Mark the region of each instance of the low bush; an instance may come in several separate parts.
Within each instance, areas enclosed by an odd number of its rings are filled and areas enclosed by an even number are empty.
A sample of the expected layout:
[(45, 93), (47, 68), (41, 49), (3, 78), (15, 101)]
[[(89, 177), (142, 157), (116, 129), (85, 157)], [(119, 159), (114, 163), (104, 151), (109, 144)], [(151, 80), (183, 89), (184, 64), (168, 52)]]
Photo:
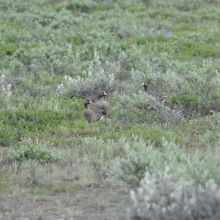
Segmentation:
[(207, 7), (207, 4), (211, 3), (213, 4), (218, 2), (215, 0), (207, 0), (209, 1), (201, 0), (196, 1), (190, 0), (183, 0), (179, 1), (171, 0), (167, 2), (165, 2), (161, 0), (156, 1), (156, 2), (152, 0), (141, 0), (145, 3), (152, 6), (159, 7), (159, 6), (166, 7), (172, 7), (178, 9), (180, 11), (189, 11), (198, 9), (202, 7)]
[(143, 123), (149, 123), (147, 124), (156, 123), (166, 123), (168, 124), (184, 119), (184, 116), (181, 108), (177, 109), (173, 109), (171, 110), (163, 103), (159, 101), (154, 97), (150, 95), (147, 95), (142, 92), (138, 93), (140, 94), (134, 94), (133, 97), (126, 95), (117, 96), (115, 102), (117, 103), (114, 107), (113, 109), (116, 113), (118, 118), (122, 121), (132, 123), (130, 122)]
[(88, 12), (92, 11), (97, 8), (97, 3), (92, 1), (82, 1), (80, 2), (72, 2), (67, 4), (66, 9), (72, 11), (79, 11), (83, 13), (90, 13)]
[(2, 104), (1, 106), (0, 104), (0, 109), (3, 108), (10, 109), (12, 91), (11, 93), (11, 84), (6, 81), (8, 81), (9, 73), (7, 70), (0, 70), (0, 99), (1, 97), (0, 101)]
[(10, 128), (10, 126), (8, 125), (4, 125), (2, 121), (0, 121), (0, 146), (7, 147), (14, 142), (14, 139), (16, 139), (16, 132), (17, 134), (16, 129)]
[(3, 70), (1, 71), (0, 69), (0, 75), (1, 73), (0, 80), (0, 93), (1, 97), (5, 99), (6, 102), (10, 97), (12, 95), (11, 88), (11, 84), (8, 84), (7, 82), (6, 75), (3, 73), (6, 73), (7, 75), (8, 71), (7, 70)]
[(26, 159), (33, 159), (38, 160), (44, 162), (51, 162), (56, 160), (60, 158), (60, 152), (58, 152), (55, 148), (51, 149), (48, 149), (48, 144), (40, 141), (37, 138), (33, 140), (30, 138), (24, 138), (23, 140), (22, 138), (22, 143), (20, 147), (18, 149), (10, 150), (9, 151), (9, 157), (14, 160), (16, 160), (20, 162), (22, 162)]
[(171, 141), (170, 142), (163, 140), (161, 144), (162, 148), (155, 148), (153, 144), (148, 143), (143, 140), (136, 137), (133, 142), (127, 142), (126, 139), (121, 139), (119, 144), (123, 144), (125, 148), (125, 157), (118, 157), (118, 176), (125, 182), (130, 185), (138, 186), (146, 171), (153, 174), (159, 171), (164, 171), (165, 167), (169, 165), (170, 173), (178, 177), (182, 177), (196, 180), (197, 182), (204, 183), (210, 179), (214, 179), (218, 183), (220, 183), (220, 174), (218, 170), (219, 163), (218, 155), (214, 154), (211, 148), (207, 149), (205, 155), (201, 157), (197, 152), (188, 155), (181, 150), (178, 145)]
[(161, 150), (153, 147), (153, 144), (146, 143), (143, 139), (138, 139), (136, 136), (134, 141), (129, 143), (124, 139), (120, 139), (121, 145), (123, 142), (125, 149), (125, 157), (121, 157), (117, 158), (118, 162), (118, 175), (120, 179), (121, 179), (129, 185), (138, 186), (146, 171), (151, 172), (149, 173), (154, 173), (158, 170), (164, 169), (165, 165), (169, 164), (172, 160), (172, 164), (176, 163), (179, 157), (185, 157), (184, 154), (178, 154), (177, 152), (170, 149), (166, 149), (165, 153), (161, 152)]
[(8, 43), (10, 44), (5, 45), (7, 44), (0, 44), (0, 50), (3, 51), (8, 55), (12, 55), (19, 49), (19, 45), (14, 43)]
[(133, 202), (134, 206), (131, 215), (131, 220), (153, 220), (157, 219), (164, 220), (170, 219), (187, 220), (191, 220), (220, 219), (220, 210), (217, 208), (220, 204), (220, 187), (214, 181), (210, 180), (203, 185), (198, 184), (196, 181), (187, 181), (182, 179), (180, 180), (166, 172), (165, 173), (151, 174), (147, 171), (144, 177), (141, 182), (141, 186), (135, 191), (131, 190), (131, 198)]
[(116, 83), (112, 83), (108, 80), (103, 77), (102, 79), (90, 77), (92, 78), (87, 79), (79, 77), (76, 79), (71, 78), (66, 76), (65, 78), (65, 82), (59, 86), (57, 90), (61, 93), (66, 95), (70, 97), (89, 98), (93, 101), (96, 100), (100, 91), (104, 91), (108, 94), (112, 94), (116, 89)]
[(2, 119), (4, 125), (8, 125), (11, 127), (13, 127), (21, 129), (21, 131), (29, 131), (34, 132), (38, 130), (43, 130), (48, 126), (53, 126), (58, 125), (64, 120), (68, 119), (70, 120), (74, 118), (75, 113), (58, 113), (57, 111), (51, 110), (45, 110), (41, 111), (39, 110), (35, 111), (29, 110), (16, 110), (15, 112), (9, 111), (5, 110), (7, 111), (2, 111), (0, 112), (0, 116)]
[(214, 68), (212, 60), (204, 60), (201, 67), (184, 62), (181, 63), (173, 58), (170, 54), (164, 53), (157, 57), (153, 58), (141, 54), (141, 52), (135, 46), (135, 52), (140, 58), (139, 63), (136, 64), (136, 68), (132, 70), (132, 78), (134, 81), (135, 86), (141, 89), (139, 85), (143, 82), (147, 82), (149, 85), (148, 93), (154, 96), (160, 101), (167, 99), (171, 102), (172, 109), (176, 106), (181, 105), (184, 107), (186, 115), (190, 117), (192, 112), (195, 112), (202, 116), (209, 115), (213, 109), (215, 112), (220, 110), (219, 98), (220, 73)]
[(194, 111), (198, 109), (198, 105), (199, 97), (194, 94), (182, 94), (178, 95), (173, 95), (170, 100), (172, 105), (176, 105), (180, 104), (184, 106), (184, 108), (186, 108), (188, 112), (190, 112)]
[(83, 77), (80, 76), (73, 78), (69, 76), (65, 76), (64, 79), (65, 81), (57, 87), (57, 92), (66, 95), (70, 97), (77, 97), (84, 98), (88, 97), (94, 101), (97, 97), (98, 93), (101, 91), (105, 91), (106, 93), (111, 95), (116, 89), (116, 84), (114, 81), (114, 75), (116, 75), (112, 73), (112, 71), (116, 72), (119, 71), (117, 65), (113, 64), (115, 63), (107, 62), (105, 64), (105, 68), (101, 65), (103, 65), (100, 60), (96, 52), (95, 51), (95, 56), (93, 61), (91, 61), (89, 66), (88, 71), (83, 73)]

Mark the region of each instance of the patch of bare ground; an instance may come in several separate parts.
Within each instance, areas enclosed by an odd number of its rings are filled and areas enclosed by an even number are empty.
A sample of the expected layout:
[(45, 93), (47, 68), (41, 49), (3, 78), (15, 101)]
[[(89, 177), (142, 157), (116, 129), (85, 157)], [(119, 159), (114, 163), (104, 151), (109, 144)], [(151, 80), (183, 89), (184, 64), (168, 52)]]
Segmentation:
[(32, 195), (30, 194), (24, 195), (5, 193), (0, 194), (0, 219), (9, 220), (22, 220), (26, 219), (33, 220), (62, 220), (88, 220), (123, 220), (127, 219), (127, 208), (130, 202), (129, 199), (129, 194), (118, 187), (113, 187), (107, 184), (101, 183), (91, 183), (93, 184), (82, 185), (78, 185), (73, 191), (69, 192), (56, 193), (51, 195)]

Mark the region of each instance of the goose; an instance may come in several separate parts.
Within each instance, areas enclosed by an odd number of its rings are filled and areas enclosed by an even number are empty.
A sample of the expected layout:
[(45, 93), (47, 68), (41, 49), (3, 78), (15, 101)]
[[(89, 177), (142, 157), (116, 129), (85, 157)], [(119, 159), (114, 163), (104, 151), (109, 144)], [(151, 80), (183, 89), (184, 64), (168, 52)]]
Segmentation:
[(88, 107), (89, 104), (93, 104), (91, 100), (87, 98), (88, 99), (85, 99), (83, 103), (85, 107), (84, 111), (83, 109), (83, 114), (85, 118), (88, 121), (89, 125), (91, 121), (95, 121), (99, 122), (100, 121), (104, 118), (103, 113), (104, 115), (103, 111), (95, 107)]
[(106, 116), (106, 118), (108, 118), (108, 114), (111, 109), (111, 106), (109, 102), (102, 99), (104, 97), (108, 96), (108, 94), (107, 94), (103, 91), (101, 91), (98, 95), (98, 99), (99, 99), (94, 105), (95, 107), (103, 111), (103, 112)]
[[(148, 95), (147, 91), (148, 89), (148, 83), (146, 82), (144, 82), (140, 85), (144, 87), (145, 94)], [(156, 110), (153, 104), (153, 103), (150, 102), (147, 106), (150, 107), (149, 110), (150, 111)]]
[(144, 90), (147, 95), (148, 85), (146, 82), (144, 82), (140, 85), (143, 86), (144, 86)]
[[(148, 93), (147, 92), (148, 88), (148, 84), (145, 82), (144, 82), (140, 85), (144, 87), (144, 90), (147, 95)], [(170, 106), (169, 98), (166, 98), (161, 101), (160, 99), (160, 102)]]

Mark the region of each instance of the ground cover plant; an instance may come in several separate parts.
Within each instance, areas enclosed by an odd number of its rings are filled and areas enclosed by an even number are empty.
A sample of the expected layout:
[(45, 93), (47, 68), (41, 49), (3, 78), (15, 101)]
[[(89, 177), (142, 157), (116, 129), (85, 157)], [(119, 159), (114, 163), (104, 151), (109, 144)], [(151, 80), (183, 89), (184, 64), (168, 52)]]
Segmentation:
[[(1, 0), (0, 5), (1, 14), (0, 19), (0, 219), (15, 219), (19, 218), (36, 219), (200, 219), (219, 219), (219, 211), (215, 209), (220, 200), (219, 194), (220, 178), (219, 172), (220, 116), (220, 43), (220, 32), (219, 23), (220, 5), (219, 1), (154, 0), (95, 0), (68, 0), (64, 1), (52, 0), (17, 0)], [(108, 95), (108, 100), (112, 106), (109, 116), (100, 122), (88, 124), (83, 115), (83, 100), (88, 98), (95, 102), (99, 92), (104, 90)], [(144, 81), (147, 85), (147, 94), (141, 85)]]

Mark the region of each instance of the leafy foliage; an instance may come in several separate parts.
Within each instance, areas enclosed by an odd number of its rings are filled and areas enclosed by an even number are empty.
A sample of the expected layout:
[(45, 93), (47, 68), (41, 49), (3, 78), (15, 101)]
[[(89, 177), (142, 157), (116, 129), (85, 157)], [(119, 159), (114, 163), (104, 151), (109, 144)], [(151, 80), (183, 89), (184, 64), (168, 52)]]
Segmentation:
[(33, 111), (28, 110), (24, 111), (15, 111), (13, 114), (9, 111), (1, 112), (1, 115), (3, 119), (3, 123), (5, 124), (9, 124), (14, 127), (21, 129), (21, 131), (24, 130), (33, 132), (37, 130), (43, 130), (50, 124), (54, 126), (57, 125), (63, 120), (67, 118), (71, 120), (72, 117), (74, 117), (72, 113), (67, 114), (63, 113), (64, 114), (59, 114), (55, 111), (48, 110), (44, 111)]
[(55, 150), (57, 149), (53, 149), (49, 150), (47, 144), (45, 143), (40, 142), (38, 139), (33, 140), (30, 138), (24, 138), (26, 139), (22, 139), (22, 143), (19, 149), (12, 150), (11, 149), (9, 154), (11, 159), (18, 160), (16, 161), (22, 162), (26, 159), (33, 159), (38, 160), (44, 162), (51, 162), (60, 158), (60, 153)]
[(147, 95), (141, 92), (138, 94), (134, 94), (133, 97), (126, 95), (117, 97), (117, 104), (113, 110), (117, 111), (117, 116), (120, 120), (131, 123), (131, 122), (142, 123), (158, 123), (162, 124), (165, 123), (169, 124), (173, 122), (175, 122), (179, 120), (183, 120), (184, 118), (182, 111), (182, 109), (176, 110), (171, 110), (163, 103), (156, 100), (156, 98), (150, 95)]
[(144, 178), (144, 174), (146, 171), (153, 174), (159, 171), (164, 171), (167, 166), (169, 167), (169, 172), (175, 176), (184, 178), (188, 179), (188, 178), (196, 180), (198, 182), (204, 183), (210, 179), (215, 179), (219, 184), (220, 180), (220, 176), (217, 168), (219, 163), (218, 156), (214, 156), (212, 152), (207, 152), (205, 156), (201, 159), (198, 153), (195, 153), (191, 155), (184, 154), (182, 150), (178, 146), (172, 142), (168, 142), (163, 140), (162, 144), (163, 148), (159, 149), (156, 148), (151, 144), (146, 143), (143, 139), (139, 139), (136, 137), (132, 143), (126, 142), (125, 139), (121, 139), (121, 140), (125, 146), (125, 151), (126, 157), (118, 157), (118, 167), (119, 165), (118, 173), (119, 177), (128, 184), (135, 186), (139, 185), (142, 178)]
[[(181, 63), (178, 61), (173, 59), (171, 55), (164, 53), (159, 57), (152, 59), (148, 57), (141, 56), (135, 70), (132, 71), (132, 78), (134, 81), (136, 86), (140, 86), (140, 82), (147, 82), (149, 85), (149, 94), (156, 96), (158, 100), (162, 101), (167, 98), (173, 106), (178, 105), (182, 105), (189, 116), (195, 111), (201, 115), (205, 115), (210, 114), (211, 110), (219, 111), (220, 107), (218, 99), (219, 88), (220, 82), (220, 75), (218, 71), (212, 67), (212, 60), (207, 60), (203, 61), (202, 67), (197, 67), (193, 65), (189, 65), (185, 63)], [(141, 53), (135, 47), (137, 53)]]

